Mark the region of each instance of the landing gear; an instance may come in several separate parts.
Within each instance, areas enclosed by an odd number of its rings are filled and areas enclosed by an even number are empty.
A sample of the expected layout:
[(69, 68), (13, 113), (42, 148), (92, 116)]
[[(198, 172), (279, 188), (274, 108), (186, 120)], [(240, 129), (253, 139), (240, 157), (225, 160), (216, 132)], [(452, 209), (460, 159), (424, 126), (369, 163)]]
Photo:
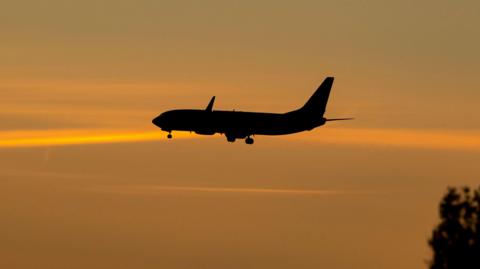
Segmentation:
[(172, 139), (173, 137), (171, 133), (170, 132), (167, 136), (168, 139)]
[(234, 137), (227, 136), (227, 141), (231, 143), (235, 142), (236, 138)]
[(252, 145), (254, 143), (254, 139), (250, 137), (248, 137), (245, 139), (245, 143), (249, 145)]

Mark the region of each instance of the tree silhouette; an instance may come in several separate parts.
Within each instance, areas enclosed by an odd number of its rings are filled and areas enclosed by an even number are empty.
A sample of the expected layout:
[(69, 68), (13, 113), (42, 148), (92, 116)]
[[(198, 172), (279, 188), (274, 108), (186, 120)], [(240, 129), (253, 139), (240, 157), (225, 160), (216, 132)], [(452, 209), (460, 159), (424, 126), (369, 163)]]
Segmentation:
[(430, 264), (430, 269), (480, 269), (480, 188), (476, 190), (472, 191), (467, 187), (461, 189), (449, 188), (440, 204), (440, 215), (441, 221), (433, 231), (429, 244), (433, 251), (433, 259)]

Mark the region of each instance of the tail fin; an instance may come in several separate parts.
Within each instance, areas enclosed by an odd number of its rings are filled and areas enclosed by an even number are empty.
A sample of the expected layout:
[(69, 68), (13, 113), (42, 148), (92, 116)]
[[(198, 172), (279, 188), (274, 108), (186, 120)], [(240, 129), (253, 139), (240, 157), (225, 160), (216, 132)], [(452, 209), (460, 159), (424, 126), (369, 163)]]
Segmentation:
[(334, 77), (327, 77), (318, 88), (315, 92), (306, 103), (299, 111), (310, 113), (313, 115), (317, 115), (322, 117), (325, 112), (330, 92), (334, 81)]

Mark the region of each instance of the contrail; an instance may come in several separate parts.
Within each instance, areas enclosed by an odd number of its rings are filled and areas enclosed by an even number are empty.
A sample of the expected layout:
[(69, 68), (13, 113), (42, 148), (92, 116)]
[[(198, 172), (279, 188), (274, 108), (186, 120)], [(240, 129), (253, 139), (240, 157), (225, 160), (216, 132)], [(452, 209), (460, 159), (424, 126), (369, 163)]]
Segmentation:
[[(265, 188), (225, 187), (208, 187), (186, 186), (156, 185), (95, 185), (91, 186), (77, 187), (81, 190), (90, 192), (103, 193), (128, 194), (158, 194), (166, 192), (183, 192), (214, 193), (247, 194), (297, 195), (309, 195), (314, 196), (352, 194), (381, 194), (385, 191), (371, 190), (330, 190), (308, 189)], [(8, 170), (0, 171), (0, 175), (19, 177), (38, 177), (64, 179), (105, 179), (105, 176), (101, 176), (82, 174), (78, 174), (43, 172), (35, 172)], [(111, 176), (106, 178), (112, 179)]]
[(355, 191), (325, 190), (316, 190), (294, 189), (285, 189), (263, 188), (241, 188), (227, 187), (229, 188), (221, 187), (195, 187), (173, 186), (97, 186), (88, 190), (98, 192), (121, 193), (129, 194), (127, 193), (147, 193), (170, 192), (192, 192), (215, 193), (226, 193), (249, 194), (268, 194), (291, 195), (332, 195), (354, 193), (367, 193), (369, 192)]

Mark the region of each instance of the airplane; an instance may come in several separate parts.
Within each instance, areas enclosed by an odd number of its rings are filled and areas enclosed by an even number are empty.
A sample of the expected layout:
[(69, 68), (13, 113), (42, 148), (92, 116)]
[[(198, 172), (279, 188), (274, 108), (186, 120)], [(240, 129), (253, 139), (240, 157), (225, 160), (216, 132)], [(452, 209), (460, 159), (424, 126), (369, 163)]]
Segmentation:
[(205, 110), (193, 109), (182, 109), (166, 111), (152, 120), (152, 123), (168, 133), (167, 139), (172, 139), (172, 131), (189, 131), (201, 135), (213, 135), (217, 133), (225, 135), (228, 142), (235, 142), (236, 139), (245, 139), (245, 143), (250, 145), (254, 143), (252, 136), (259, 135), (286, 135), (305, 131), (309, 131), (324, 124), (329, 121), (350, 120), (354, 118), (336, 118), (330, 119), (324, 118), (326, 107), (334, 79), (334, 77), (327, 77), (310, 98), (301, 108), (285, 113), (273, 113), (230, 111), (213, 110), (215, 96), (212, 97), (208, 105)]

